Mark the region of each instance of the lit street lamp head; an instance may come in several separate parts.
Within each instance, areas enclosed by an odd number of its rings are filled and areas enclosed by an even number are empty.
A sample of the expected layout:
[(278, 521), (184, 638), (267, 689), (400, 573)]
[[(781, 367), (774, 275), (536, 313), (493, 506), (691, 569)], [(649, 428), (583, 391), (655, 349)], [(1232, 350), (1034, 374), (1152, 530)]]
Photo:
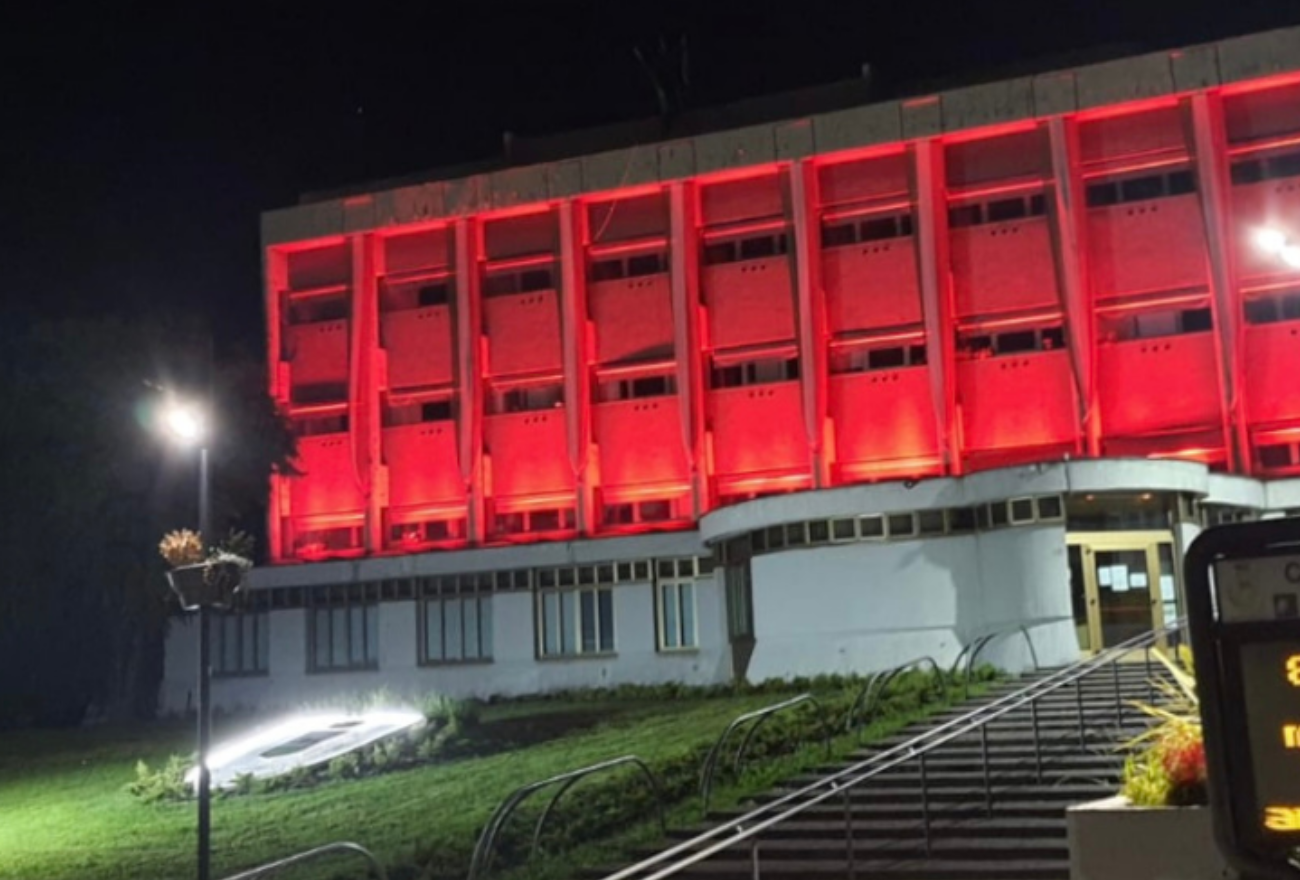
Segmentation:
[(170, 403), (163, 413), (162, 423), (173, 438), (187, 445), (193, 445), (203, 441), (206, 433), (206, 426), (202, 412), (193, 406), (177, 403)]

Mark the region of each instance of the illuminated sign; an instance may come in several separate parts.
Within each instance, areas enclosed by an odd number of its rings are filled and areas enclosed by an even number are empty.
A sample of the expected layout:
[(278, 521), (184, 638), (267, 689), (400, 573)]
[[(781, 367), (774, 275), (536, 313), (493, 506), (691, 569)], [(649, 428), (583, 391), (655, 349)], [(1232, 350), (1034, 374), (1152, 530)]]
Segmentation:
[(1291, 833), (1300, 831), (1300, 807), (1292, 806), (1269, 806), (1265, 808), (1263, 823), (1268, 830), (1276, 832)]

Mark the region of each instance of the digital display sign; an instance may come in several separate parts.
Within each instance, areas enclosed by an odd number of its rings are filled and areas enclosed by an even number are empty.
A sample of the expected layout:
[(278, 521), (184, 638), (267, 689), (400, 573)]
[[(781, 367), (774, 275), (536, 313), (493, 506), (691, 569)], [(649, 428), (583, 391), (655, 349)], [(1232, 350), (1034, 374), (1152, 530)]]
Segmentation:
[(1244, 712), (1251, 757), (1251, 773), (1258, 820), (1267, 836), (1285, 835), (1300, 838), (1300, 641), (1248, 643), (1240, 646), (1240, 674)]

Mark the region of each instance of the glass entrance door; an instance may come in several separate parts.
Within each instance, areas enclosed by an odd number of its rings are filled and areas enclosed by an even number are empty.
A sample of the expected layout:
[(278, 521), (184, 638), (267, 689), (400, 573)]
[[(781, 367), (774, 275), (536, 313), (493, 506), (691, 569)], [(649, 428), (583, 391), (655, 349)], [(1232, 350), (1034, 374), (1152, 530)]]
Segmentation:
[(1178, 616), (1178, 592), (1176, 586), (1172, 535), (1167, 532), (1116, 532), (1112, 533), (1072, 533), (1067, 538), (1075, 619), (1081, 650), (1094, 651), (1113, 646), (1161, 626)]

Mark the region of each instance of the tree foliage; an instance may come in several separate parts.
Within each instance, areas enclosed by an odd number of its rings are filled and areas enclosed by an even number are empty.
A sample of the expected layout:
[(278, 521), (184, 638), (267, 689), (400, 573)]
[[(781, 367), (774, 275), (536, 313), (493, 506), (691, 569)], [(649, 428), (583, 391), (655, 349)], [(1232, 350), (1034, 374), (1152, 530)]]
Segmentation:
[(176, 607), (166, 588), (156, 544), (166, 530), (197, 523), (197, 454), (169, 448), (154, 427), (165, 389), (210, 394), (216, 423), (211, 448), (214, 524), (221, 531), (231, 524), (262, 535), (268, 476), (277, 468), (289, 468), (294, 448), (285, 423), (265, 391), (264, 367), (248, 355), (227, 354), (214, 367), (204, 329), (164, 320), (84, 319), (10, 325), (4, 328), (0, 393), (0, 506), (3, 510), (4, 572), (0, 579), (0, 723), (76, 723), (89, 711), (112, 716), (147, 716), (152, 712), (162, 669), (162, 644), (168, 616)]

